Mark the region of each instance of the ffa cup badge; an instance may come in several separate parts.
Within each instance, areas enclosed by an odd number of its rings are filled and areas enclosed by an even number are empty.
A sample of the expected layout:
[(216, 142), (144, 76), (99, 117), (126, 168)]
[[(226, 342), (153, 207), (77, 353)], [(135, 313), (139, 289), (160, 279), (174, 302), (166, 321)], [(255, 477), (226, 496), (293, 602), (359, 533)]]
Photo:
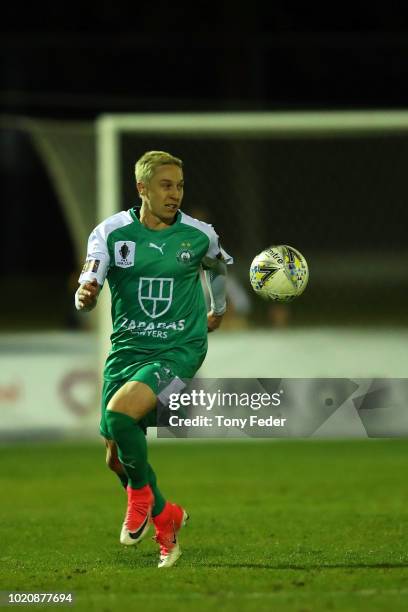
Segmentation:
[(135, 242), (131, 241), (120, 241), (115, 243), (114, 247), (115, 249), (115, 265), (119, 267), (126, 268), (134, 265), (135, 253)]

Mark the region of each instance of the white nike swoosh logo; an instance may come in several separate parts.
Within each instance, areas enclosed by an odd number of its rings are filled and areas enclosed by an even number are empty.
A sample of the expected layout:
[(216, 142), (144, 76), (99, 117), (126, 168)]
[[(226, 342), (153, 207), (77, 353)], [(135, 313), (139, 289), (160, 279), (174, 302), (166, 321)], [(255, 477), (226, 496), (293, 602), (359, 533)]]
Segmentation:
[(149, 515), (147, 515), (146, 518), (140, 527), (136, 532), (129, 532), (129, 536), (133, 539), (137, 539), (140, 536), (144, 529), (149, 519)]

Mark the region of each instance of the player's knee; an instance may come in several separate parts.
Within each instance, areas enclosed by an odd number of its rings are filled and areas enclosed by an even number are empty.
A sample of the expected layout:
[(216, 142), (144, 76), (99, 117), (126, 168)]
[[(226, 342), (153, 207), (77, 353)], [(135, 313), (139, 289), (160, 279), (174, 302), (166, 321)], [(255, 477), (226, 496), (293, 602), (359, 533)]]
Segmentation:
[[(121, 433), (128, 431), (131, 424), (131, 420), (127, 417), (131, 417), (132, 421), (137, 424), (141, 417), (134, 413), (130, 416), (126, 410), (121, 410), (120, 406), (113, 404), (111, 407), (107, 406), (106, 418), (110, 431), (114, 440), (116, 440), (118, 435), (121, 435)], [(123, 419), (124, 415), (127, 419)]]
[(116, 392), (110, 400), (107, 406), (107, 417), (112, 419), (112, 415), (125, 415), (132, 418), (137, 421), (141, 420), (149, 412), (156, 407), (157, 398), (153, 390), (147, 384), (137, 381), (129, 381)]
[(120, 407), (120, 400), (116, 399), (118, 398), (113, 397), (109, 402), (107, 405), (107, 411), (112, 412), (121, 412)]
[[(119, 414), (130, 416), (129, 413), (129, 400), (125, 397), (120, 397), (122, 396), (116, 397), (114, 396), (107, 405), (107, 415), (114, 413)], [(137, 411), (136, 409), (132, 409), (132, 413)]]

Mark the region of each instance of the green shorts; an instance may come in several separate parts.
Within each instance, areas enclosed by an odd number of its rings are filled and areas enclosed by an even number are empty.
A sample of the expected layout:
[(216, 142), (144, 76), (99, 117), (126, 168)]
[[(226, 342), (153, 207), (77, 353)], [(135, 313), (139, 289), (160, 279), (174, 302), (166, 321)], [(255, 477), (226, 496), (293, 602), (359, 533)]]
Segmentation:
[[(156, 395), (176, 377), (183, 379), (188, 378), (193, 378), (203, 361), (205, 356), (204, 354), (192, 367), (185, 364), (179, 366), (173, 362), (164, 360), (158, 360), (141, 364), (129, 378), (112, 381), (105, 380), (103, 386), (101, 408), (100, 433), (105, 439), (112, 439), (106, 420), (106, 412), (108, 404), (113, 396), (126, 382), (133, 381), (138, 381), (147, 384), (153, 391)], [(148, 427), (152, 427), (156, 426), (156, 409), (154, 409), (138, 422), (145, 433)]]

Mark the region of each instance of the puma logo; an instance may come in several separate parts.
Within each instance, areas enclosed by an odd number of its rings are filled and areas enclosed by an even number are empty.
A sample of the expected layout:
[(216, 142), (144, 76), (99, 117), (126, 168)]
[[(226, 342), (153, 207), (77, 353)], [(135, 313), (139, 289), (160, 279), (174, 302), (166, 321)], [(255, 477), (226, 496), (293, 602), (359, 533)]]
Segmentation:
[(157, 245), (151, 242), (150, 242), (148, 246), (152, 248), (154, 248), (160, 251), (162, 255), (164, 255), (163, 250), (164, 247), (166, 243), (164, 243), (160, 246)]

